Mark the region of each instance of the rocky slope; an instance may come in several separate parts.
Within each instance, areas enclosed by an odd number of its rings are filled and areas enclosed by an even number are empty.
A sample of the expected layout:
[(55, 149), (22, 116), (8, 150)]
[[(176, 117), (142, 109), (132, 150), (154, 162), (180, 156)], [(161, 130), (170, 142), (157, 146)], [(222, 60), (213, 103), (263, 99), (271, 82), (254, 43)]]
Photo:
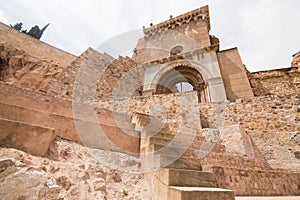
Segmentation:
[(7, 148), (0, 148), (0, 199), (7, 200), (44, 200), (49, 199), (62, 200), (83, 199), (96, 200), (105, 199), (109, 200), (120, 199), (128, 200), (149, 199), (149, 193), (146, 180), (143, 174), (135, 174), (123, 173), (107, 167), (101, 164), (91, 156), (85, 147), (75, 143), (59, 139), (52, 143), (47, 158), (37, 157), (18, 150)]

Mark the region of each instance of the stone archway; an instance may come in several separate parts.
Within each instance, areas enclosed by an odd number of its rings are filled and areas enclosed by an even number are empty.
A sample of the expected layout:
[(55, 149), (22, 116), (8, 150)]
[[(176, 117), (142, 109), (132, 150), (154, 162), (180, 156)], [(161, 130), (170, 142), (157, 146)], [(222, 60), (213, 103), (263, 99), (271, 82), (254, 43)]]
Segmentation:
[(206, 90), (207, 87), (205, 82), (200, 72), (194, 68), (188, 66), (184, 66), (180, 65), (172, 69), (170, 69), (163, 74), (161, 76), (156, 85), (155, 94), (163, 94), (174, 93), (183, 92), (178, 90), (177, 84), (180, 83), (189, 83), (192, 87), (192, 91), (197, 91), (199, 102), (208, 102), (208, 98)]
[[(193, 90), (198, 92), (199, 98), (199, 102), (218, 102), (226, 100), (226, 95), (224, 85), (218, 66), (213, 63), (201, 63), (195, 60), (185, 60), (177, 59), (170, 62), (154, 63), (145, 66), (145, 73), (143, 89), (143, 96), (150, 96), (154, 94), (172, 93), (176, 93), (176, 90), (167, 91), (167, 90), (163, 88), (159, 88), (158, 85), (162, 85), (172, 89), (172, 85), (184, 80), (184, 81), (189, 83), (193, 86)], [(180, 74), (180, 78), (177, 76), (173, 76), (171, 72), (172, 70)]]

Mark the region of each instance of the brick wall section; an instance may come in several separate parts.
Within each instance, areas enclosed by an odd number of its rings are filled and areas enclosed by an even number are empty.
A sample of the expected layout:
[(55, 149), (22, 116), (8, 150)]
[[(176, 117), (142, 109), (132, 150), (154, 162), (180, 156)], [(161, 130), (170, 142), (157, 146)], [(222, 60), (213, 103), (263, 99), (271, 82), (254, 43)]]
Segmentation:
[(202, 165), (207, 167), (210, 166), (218, 166), (234, 168), (246, 169), (265, 170), (270, 170), (271, 168), (266, 161), (266, 160), (259, 158), (250, 157), (242, 155), (220, 153), (212, 152), (202, 159)]
[(216, 167), (218, 166), (212, 168), (216, 176), (217, 186), (223, 188), (230, 189), (234, 190), (235, 195), (242, 196), (275, 196), (300, 195), (300, 173), (289, 173), (285, 171), (269, 171), (248, 169), (244, 169), (224, 167)]
[(228, 99), (231, 100), (253, 97), (253, 93), (247, 77), (246, 70), (242, 62), (237, 48), (233, 48), (231, 49), (230, 49), (218, 52), (217, 55), (219, 62), (221, 72), (223, 81), (224, 82), (226, 94)]
[(41, 41), (30, 36), (20, 32), (0, 22), (0, 42), (5, 42), (15, 47), (15, 48), (23, 50), (29, 54), (32, 55), (36, 56), (37, 58), (51, 60), (55, 61), (65, 66), (69, 65), (75, 58), (75, 56), (71, 54), (52, 46)]
[[(248, 73), (248, 75), (254, 95), (256, 96), (275, 95), (284, 96), (289, 95), (300, 94), (300, 68), (296, 67), (274, 70), (264, 71), (258, 72)], [(295, 60), (294, 62), (293, 60), (293, 65), (297, 65)]]

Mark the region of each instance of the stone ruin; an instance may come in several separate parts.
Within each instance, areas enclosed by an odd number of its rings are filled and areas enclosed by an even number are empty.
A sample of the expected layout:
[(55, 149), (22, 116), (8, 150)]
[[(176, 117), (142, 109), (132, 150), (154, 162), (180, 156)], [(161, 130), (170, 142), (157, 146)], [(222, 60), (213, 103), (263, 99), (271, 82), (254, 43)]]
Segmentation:
[[(105, 153), (100, 162), (104, 160), (119, 170), (137, 170), (143, 174), (148, 194), (144, 198), (164, 200), (211, 199), (233, 199), (237, 196), (279, 196), (300, 195), (300, 52), (295, 54), (290, 68), (263, 71), (250, 73), (243, 64), (237, 48), (220, 50), (220, 41), (216, 36), (210, 35), (210, 19), (208, 5), (144, 29), (144, 36), (138, 40), (132, 58), (121, 56), (114, 58), (106, 53), (89, 48), (78, 57), (34, 39), (0, 23), (0, 142), (1, 148), (0, 169), (0, 198), (8, 199), (12, 193), (23, 193), (10, 198), (37, 199), (78, 199), (84, 193), (67, 181), (68, 175), (58, 177), (51, 186), (48, 182), (35, 192), (25, 187), (21, 189), (10, 187), (9, 182), (22, 165), (17, 164), (18, 158), (10, 159), (6, 150), (12, 148), (45, 159), (53, 159), (58, 140), (71, 141), (87, 147), (93, 152), (100, 149)], [(108, 187), (104, 185), (89, 190), (91, 196), (83, 196), (90, 199), (97, 197), (107, 199)], [(55, 168), (34, 173), (44, 181), (46, 172), (55, 174)], [(125, 156), (125, 164), (115, 163)], [(100, 197), (96, 195), (97, 191), (106, 193)], [(71, 153), (64, 151), (63, 158)], [(126, 190), (121, 198), (126, 199)], [(144, 199), (135, 195), (134, 199)], [(114, 174), (113, 180), (119, 180)], [(84, 180), (87, 185), (88, 175)], [(25, 195), (28, 190), (31, 196)]]

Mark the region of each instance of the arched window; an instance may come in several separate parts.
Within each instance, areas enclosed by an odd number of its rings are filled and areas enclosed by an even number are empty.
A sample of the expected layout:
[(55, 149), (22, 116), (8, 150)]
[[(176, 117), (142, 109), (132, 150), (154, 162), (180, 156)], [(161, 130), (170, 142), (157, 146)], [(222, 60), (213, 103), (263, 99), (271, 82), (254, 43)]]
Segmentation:
[(190, 83), (186, 81), (184, 81), (176, 83), (176, 87), (178, 91), (179, 92), (181, 93), (193, 91), (194, 89), (193, 85)]
[(183, 47), (181, 46), (177, 46), (171, 49), (171, 55), (175, 55), (179, 54), (183, 52)]
[(199, 102), (207, 102), (207, 96), (205, 91), (206, 85), (200, 73), (195, 69), (190, 67), (183, 66), (179, 66), (165, 72), (160, 78), (156, 86), (155, 94), (160, 94), (181, 93), (195, 91), (197, 92), (198, 96)]

